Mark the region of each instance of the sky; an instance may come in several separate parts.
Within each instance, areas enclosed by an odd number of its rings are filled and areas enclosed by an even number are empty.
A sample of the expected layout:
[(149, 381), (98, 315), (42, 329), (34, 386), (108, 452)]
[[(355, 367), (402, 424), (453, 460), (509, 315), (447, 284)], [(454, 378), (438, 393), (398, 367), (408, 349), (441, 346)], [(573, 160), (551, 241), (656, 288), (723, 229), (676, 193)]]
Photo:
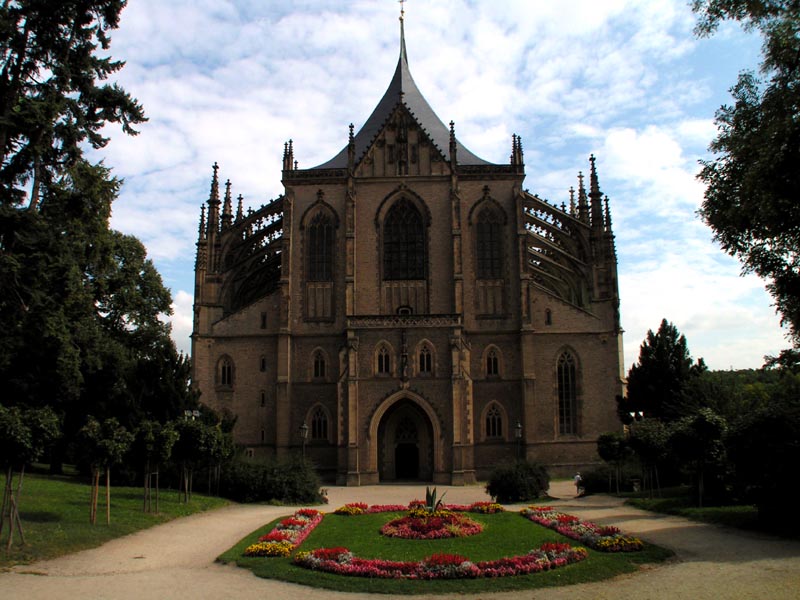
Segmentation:
[[(711, 38), (697, 39), (688, 0), (408, 0), (405, 4), (405, 35), (410, 67), (417, 85), (443, 122), (454, 121), (459, 140), (477, 155), (493, 163), (507, 163), (513, 134), (522, 136), (527, 176), (523, 187), (552, 202), (567, 202), (578, 171), (589, 172), (588, 155), (595, 154), (601, 189), (610, 199), (617, 249), (626, 371), (637, 359), (642, 341), (666, 317), (685, 335), (693, 358), (703, 357), (711, 369), (756, 368), (789, 344), (762, 279), (741, 273), (740, 262), (721, 251), (710, 229), (696, 216), (705, 190), (696, 177), (715, 132), (714, 112), (729, 99), (738, 71), (758, 68), (761, 39), (727, 23)], [(394, 0), (130, 0), (112, 37), (110, 55), (127, 63), (114, 79), (142, 103), (149, 120), (135, 137), (126, 136), (115, 126), (108, 126), (109, 146), (92, 153), (125, 182), (113, 210), (112, 227), (140, 238), (173, 295), (172, 334), (180, 351), (190, 350), (195, 256), (200, 207), (208, 198), (213, 162), (219, 163), (221, 181), (231, 179), (233, 196), (243, 195), (245, 207), (257, 208), (282, 193), (281, 171), (284, 143), (291, 138), (300, 169), (326, 162), (346, 145), (349, 123), (359, 129), (379, 101), (393, 75), (399, 51), (399, 3)]]

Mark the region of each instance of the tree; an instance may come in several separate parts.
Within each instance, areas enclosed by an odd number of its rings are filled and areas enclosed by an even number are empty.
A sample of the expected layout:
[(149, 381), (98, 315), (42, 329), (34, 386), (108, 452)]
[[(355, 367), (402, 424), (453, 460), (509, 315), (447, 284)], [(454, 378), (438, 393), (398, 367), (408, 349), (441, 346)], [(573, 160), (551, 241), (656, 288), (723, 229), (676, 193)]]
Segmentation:
[(702, 358), (693, 365), (685, 337), (673, 324), (663, 319), (656, 333), (648, 329), (646, 340), (641, 345), (638, 363), (632, 366), (628, 375), (627, 398), (618, 400), (619, 407), (618, 411), (624, 423), (629, 423), (630, 416), (626, 421), (627, 412), (644, 412), (646, 417), (674, 420), (683, 416), (690, 401), (687, 397), (689, 381), (707, 370)]
[(741, 260), (744, 272), (753, 272), (768, 280), (767, 288), (774, 299), (783, 324), (788, 326), (795, 345), (800, 344), (800, 4), (795, 0), (693, 0), (693, 10), (700, 15), (696, 31), (701, 36), (712, 35), (723, 20), (738, 20), (746, 29), (759, 31), (764, 39), (760, 76), (751, 71), (742, 72), (731, 90), (734, 104), (722, 106), (716, 113), (718, 135), (708, 148), (716, 155), (713, 160), (703, 161), (699, 177), (707, 186), (700, 213), (725, 251)]
[[(625, 437), (618, 432), (613, 432), (600, 435), (597, 441), (597, 450), (600, 458), (614, 467), (616, 491), (618, 494), (620, 490), (619, 486), (623, 465), (626, 459), (631, 453), (630, 447)], [(609, 476), (609, 490), (611, 489), (610, 480), (610, 473)]]
[[(708, 408), (702, 408), (695, 413), (682, 419), (676, 423), (669, 439), (669, 445), (673, 453), (694, 477), (698, 496), (698, 506), (702, 507), (707, 493), (707, 476), (712, 475), (722, 476), (726, 461), (725, 438), (728, 427), (726, 420)], [(718, 485), (714, 492), (719, 493)]]
[(110, 525), (110, 477), (111, 467), (121, 462), (133, 442), (133, 435), (115, 419), (107, 419), (102, 424), (90, 415), (87, 424), (82, 428), (80, 433), (85, 457), (91, 465), (92, 475), (92, 490), (90, 506), (90, 521), (93, 526), (96, 521), (101, 469), (105, 471), (106, 503), (106, 522)]
[(178, 434), (173, 423), (167, 423), (163, 425), (156, 421), (146, 420), (140, 423), (135, 435), (133, 451), (138, 460), (143, 461), (144, 489), (143, 508), (144, 512), (152, 512), (152, 476), (155, 475), (156, 490), (155, 507), (155, 512), (159, 513), (159, 466), (169, 461), (174, 446), (178, 438)]
[(101, 83), (125, 64), (105, 56), (110, 44), (109, 32), (118, 26), (120, 14), (126, 4), (126, 0), (5, 0), (0, 6), (0, 182), (3, 190), (2, 204), (20, 205), (28, 195), (28, 207), (34, 209), (38, 206), (41, 190), (56, 180), (82, 156), (82, 147), (87, 143), (95, 148), (104, 147), (108, 140), (99, 133), (107, 123), (120, 123), (126, 134), (136, 134), (133, 126), (146, 120), (138, 102), (116, 84)]
[[(39, 459), (46, 449), (60, 433), (57, 417), (49, 408), (23, 410), (17, 407), (6, 408), (0, 405), (0, 464), (5, 474), (5, 482), (0, 510), (0, 535), (6, 522), (10, 525), (6, 547), (11, 548), (14, 529), (16, 525), (22, 543), (24, 543), (24, 535), (19, 515), (20, 497), (26, 465)], [(19, 471), (16, 489), (14, 491), (14, 477), (15, 470)]]

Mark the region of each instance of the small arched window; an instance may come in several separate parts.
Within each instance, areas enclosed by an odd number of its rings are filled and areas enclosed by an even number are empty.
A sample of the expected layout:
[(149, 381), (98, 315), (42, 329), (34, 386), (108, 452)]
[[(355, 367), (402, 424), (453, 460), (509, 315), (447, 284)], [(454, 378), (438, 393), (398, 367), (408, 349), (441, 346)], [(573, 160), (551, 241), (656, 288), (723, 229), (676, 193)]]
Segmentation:
[(377, 373), (380, 375), (389, 375), (391, 372), (391, 355), (389, 351), (385, 345), (382, 345), (379, 349), (377, 355)]
[(265, 408), (266, 404), (266, 391), (261, 389), (260, 394), (260, 406)]
[(502, 225), (502, 217), (495, 211), (488, 207), (482, 210), (478, 215), (476, 236), (477, 250), (477, 279), (499, 279), (503, 278)]
[(218, 381), (221, 386), (232, 386), (234, 373), (233, 364), (232, 359), (225, 357), (220, 360), (219, 364)]
[(552, 312), (549, 308), (545, 310), (545, 325), (549, 326), (552, 325)]
[(499, 359), (498, 352), (495, 348), (491, 348), (486, 355), (486, 377), (498, 377), (500, 372), (499, 367)]
[(502, 414), (498, 406), (494, 403), (486, 413), (485, 422), (485, 434), (487, 438), (499, 438), (503, 436), (503, 425)]
[(262, 355), (260, 359), (259, 367), (261, 372), (265, 372), (267, 369), (267, 362), (266, 357)]
[(418, 366), (420, 375), (432, 375), (432, 353), (430, 347), (425, 343), (421, 348), (419, 352), (419, 362)]
[(311, 440), (328, 440), (328, 418), (326, 413), (322, 407), (318, 406), (313, 412), (311, 418)]
[(326, 376), (326, 364), (325, 357), (322, 351), (318, 350), (314, 353), (313, 360), (313, 377), (316, 379), (324, 379)]
[(324, 212), (320, 211), (313, 218), (307, 230), (308, 256), (308, 266), (307, 281), (333, 281), (334, 228), (330, 218)]
[(576, 377), (576, 367), (574, 358), (570, 352), (565, 352), (558, 358), (557, 369), (559, 431), (560, 434), (577, 434), (577, 400)]

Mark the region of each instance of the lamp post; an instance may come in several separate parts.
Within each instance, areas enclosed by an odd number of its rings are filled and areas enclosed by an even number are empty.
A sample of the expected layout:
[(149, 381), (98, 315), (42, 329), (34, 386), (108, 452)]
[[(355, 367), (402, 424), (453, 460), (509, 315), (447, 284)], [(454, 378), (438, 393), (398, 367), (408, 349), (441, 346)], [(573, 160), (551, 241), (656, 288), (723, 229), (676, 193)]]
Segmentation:
[(187, 420), (192, 419), (190, 420), (194, 420), (200, 416), (200, 411), (196, 409), (194, 410), (186, 410), (184, 411), (184, 415)]
[(302, 440), (302, 453), (304, 460), (306, 455), (306, 444), (308, 436), (309, 427), (304, 421), (299, 429)]
[(515, 437), (517, 441), (517, 459), (519, 460), (521, 457), (521, 452), (522, 430), (522, 423), (518, 420), (515, 426)]

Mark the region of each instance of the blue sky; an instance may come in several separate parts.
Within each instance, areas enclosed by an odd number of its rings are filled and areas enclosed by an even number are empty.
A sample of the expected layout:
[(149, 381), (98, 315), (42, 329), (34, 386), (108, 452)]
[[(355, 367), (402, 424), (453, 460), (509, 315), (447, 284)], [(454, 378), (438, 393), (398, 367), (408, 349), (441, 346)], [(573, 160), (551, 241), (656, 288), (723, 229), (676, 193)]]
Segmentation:
[[(740, 274), (739, 263), (722, 252), (696, 214), (704, 191), (695, 176), (715, 131), (713, 117), (741, 69), (758, 67), (760, 39), (727, 24), (711, 39), (697, 39), (692, 32), (695, 20), (685, 0), (564, 0), (557, 2), (462, 0), (409, 0), (406, 4), (406, 39), (411, 69), (418, 86), (443, 121), (455, 121), (458, 138), (475, 153), (491, 162), (507, 162), (513, 133), (522, 135), (527, 173), (525, 188), (554, 202), (567, 201), (579, 170), (588, 171), (588, 155), (596, 154), (601, 188), (610, 199), (618, 252), (626, 369), (636, 361), (643, 336), (666, 316), (686, 335), (691, 352), (715, 369), (756, 367), (788, 344), (762, 280)], [(112, 226), (141, 238), (174, 296), (173, 334), (180, 350), (190, 348), (194, 256), (200, 207), (208, 197), (212, 163), (219, 162), (221, 180), (231, 179), (234, 196), (243, 194), (246, 206), (256, 207), (281, 194), (280, 169), (284, 142), (291, 138), (301, 169), (325, 162), (346, 145), (348, 125), (361, 126), (386, 89), (396, 64), (399, 46), (399, 4), (393, 0), (303, 0), (131, 0), (112, 39), (111, 54), (128, 62), (117, 80), (144, 105), (149, 120), (132, 139), (109, 127), (112, 143), (97, 154), (125, 183), (113, 211)]]

